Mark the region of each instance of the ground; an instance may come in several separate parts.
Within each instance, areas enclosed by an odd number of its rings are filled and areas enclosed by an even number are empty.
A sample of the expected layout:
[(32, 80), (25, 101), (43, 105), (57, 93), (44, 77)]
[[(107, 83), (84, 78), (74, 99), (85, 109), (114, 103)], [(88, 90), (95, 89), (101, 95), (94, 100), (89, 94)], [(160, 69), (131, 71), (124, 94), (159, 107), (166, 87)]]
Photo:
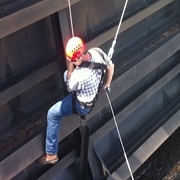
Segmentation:
[(180, 180), (180, 139), (179, 141), (180, 133), (180, 128), (173, 133), (173, 134), (149, 159), (145, 162), (143, 166), (138, 169), (136, 173), (134, 173), (135, 180)]

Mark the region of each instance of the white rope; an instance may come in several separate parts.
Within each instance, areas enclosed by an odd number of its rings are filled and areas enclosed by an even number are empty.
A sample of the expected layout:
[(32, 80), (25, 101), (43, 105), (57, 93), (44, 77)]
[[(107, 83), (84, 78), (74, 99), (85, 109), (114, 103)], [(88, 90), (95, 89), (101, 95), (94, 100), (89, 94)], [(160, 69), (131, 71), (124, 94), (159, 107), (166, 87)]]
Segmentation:
[(113, 117), (114, 121), (118, 134), (119, 138), (123, 151), (126, 162), (130, 173), (131, 179), (134, 180), (133, 174), (128, 160), (125, 149), (123, 143), (120, 133), (117, 122), (115, 116), (112, 106), (108, 93), (107, 91), (106, 94), (110, 107)]
[(118, 34), (121, 26), (125, 11), (127, 6), (128, 0), (126, 0), (123, 10), (121, 16), (117, 30), (113, 41), (112, 44), (112, 45), (109, 50), (108, 54), (108, 58), (111, 59), (113, 55), (114, 51), (114, 47), (115, 47)]
[[(131, 176), (131, 179), (134, 180), (133, 174), (128, 160), (125, 149), (123, 143), (120, 133), (117, 123), (114, 113), (111, 102), (107, 91), (106, 94), (106, 95), (110, 106), (114, 121), (117, 131), (119, 138), (123, 151), (126, 162)], [(114, 52), (114, 48), (116, 44), (117, 37), (119, 33), (122, 22), (127, 5), (128, 1), (129, 0), (126, 0), (123, 10), (119, 23), (114, 39), (112, 43), (112, 45), (110, 49), (109, 50), (108, 54), (108, 58), (111, 59), (113, 55)]]
[(68, 0), (69, 9), (70, 21), (72, 34), (72, 37), (74, 37), (74, 31), (72, 17), (71, 4), (70, 0)]

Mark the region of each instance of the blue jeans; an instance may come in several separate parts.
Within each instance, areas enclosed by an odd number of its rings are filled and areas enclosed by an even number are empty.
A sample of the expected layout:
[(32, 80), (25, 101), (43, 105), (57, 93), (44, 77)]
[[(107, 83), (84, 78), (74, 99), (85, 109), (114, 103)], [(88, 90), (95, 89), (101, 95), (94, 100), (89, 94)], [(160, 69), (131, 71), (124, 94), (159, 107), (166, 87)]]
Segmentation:
[[(46, 154), (51, 155), (53, 155), (57, 154), (58, 150), (58, 137), (61, 121), (62, 118), (66, 116), (72, 115), (74, 113), (73, 110), (74, 109), (72, 101), (73, 100), (73, 96), (71, 92), (69, 95), (65, 97), (61, 100), (53, 105), (48, 111), (47, 118), (47, 124), (46, 139), (46, 143), (45, 150)], [(88, 108), (81, 105), (80, 104), (76, 98), (74, 103), (76, 111), (78, 112), (78, 114), (83, 116), (84, 115), (88, 114), (91, 110), (91, 108)]]

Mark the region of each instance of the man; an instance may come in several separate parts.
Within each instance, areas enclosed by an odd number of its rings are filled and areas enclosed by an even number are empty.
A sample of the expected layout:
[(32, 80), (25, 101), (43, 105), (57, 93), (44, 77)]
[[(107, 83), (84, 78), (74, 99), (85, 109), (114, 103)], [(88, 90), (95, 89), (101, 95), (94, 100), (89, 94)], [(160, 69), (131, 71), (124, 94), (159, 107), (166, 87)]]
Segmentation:
[(66, 74), (65, 79), (67, 86), (67, 88), (70, 93), (65, 97), (61, 100), (53, 105), (49, 110), (47, 116), (47, 123), (46, 140), (45, 155), (40, 158), (39, 162), (44, 165), (47, 164), (55, 164), (59, 159), (57, 154), (58, 152), (58, 137), (60, 126), (61, 119), (66, 116), (72, 115), (74, 113), (78, 113), (82, 118), (91, 111), (94, 104), (99, 89), (99, 85), (101, 81), (102, 75), (102, 70), (97, 68), (95, 70), (91, 65), (91, 68), (83, 66), (83, 62), (89, 62), (98, 63), (106, 65), (106, 72), (107, 70), (106, 79), (102, 85), (102, 89), (105, 90), (110, 87), (110, 86), (114, 72), (114, 65), (111, 60), (109, 60), (106, 54), (99, 48), (92, 48), (87, 51), (85, 43), (80, 38), (76, 37), (72, 37), (66, 44), (66, 54), (68, 61), (68, 69)]

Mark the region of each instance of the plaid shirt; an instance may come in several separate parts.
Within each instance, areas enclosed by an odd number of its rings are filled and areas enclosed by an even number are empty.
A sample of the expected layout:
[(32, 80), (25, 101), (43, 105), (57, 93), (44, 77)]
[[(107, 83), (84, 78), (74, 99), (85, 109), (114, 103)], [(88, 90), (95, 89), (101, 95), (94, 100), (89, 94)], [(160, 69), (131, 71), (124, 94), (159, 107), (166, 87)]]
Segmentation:
[[(76, 91), (76, 93), (78, 100), (85, 103), (93, 101), (98, 91), (100, 80), (101, 82), (102, 71), (98, 69), (91, 69), (83, 67), (79, 67), (77, 66), (72, 73), (70, 78), (67, 82), (67, 85), (68, 91)], [(107, 59), (107, 56), (101, 49), (97, 48), (93, 48), (88, 51), (91, 55), (91, 62), (95, 62), (100, 63), (107, 64), (107, 66), (111, 64), (113, 62), (110, 60), (106, 60), (106, 62), (105, 63), (105, 59)]]

